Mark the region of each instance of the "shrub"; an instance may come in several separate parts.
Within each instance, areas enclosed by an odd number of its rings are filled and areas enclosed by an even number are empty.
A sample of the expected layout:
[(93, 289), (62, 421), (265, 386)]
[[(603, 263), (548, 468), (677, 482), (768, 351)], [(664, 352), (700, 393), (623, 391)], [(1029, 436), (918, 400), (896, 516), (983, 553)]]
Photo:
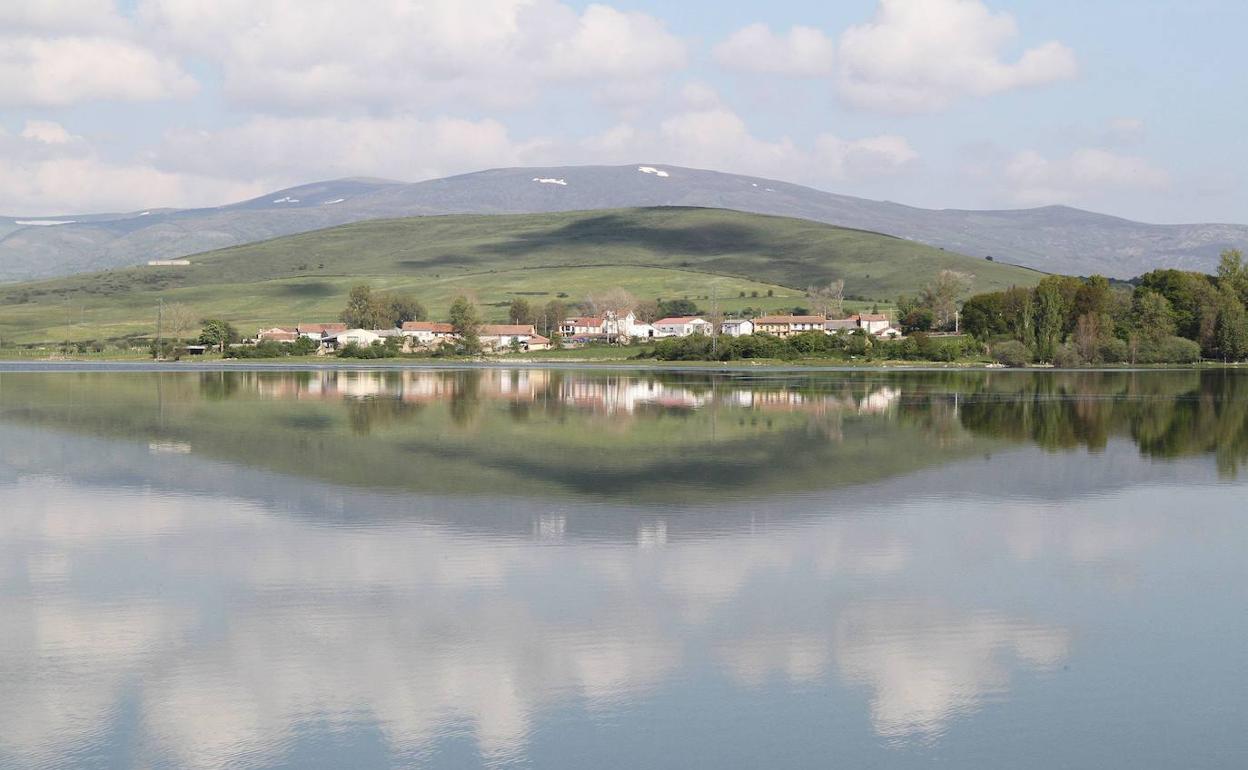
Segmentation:
[(1170, 363), (1193, 363), (1201, 360), (1201, 350), (1199, 344), (1191, 340), (1175, 336), (1166, 336), (1155, 342), (1146, 343), (1140, 346), (1136, 362), (1153, 364)]
[(1013, 340), (1007, 340), (993, 345), (992, 354), (994, 361), (1010, 367), (1023, 367), (1032, 360), (1031, 353), (1023, 343)]

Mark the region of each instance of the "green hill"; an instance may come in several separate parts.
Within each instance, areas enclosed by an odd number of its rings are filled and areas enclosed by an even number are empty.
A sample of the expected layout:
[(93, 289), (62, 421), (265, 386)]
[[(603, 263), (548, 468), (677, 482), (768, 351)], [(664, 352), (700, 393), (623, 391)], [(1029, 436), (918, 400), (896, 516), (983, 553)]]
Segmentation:
[(424, 217), (363, 222), (196, 255), (187, 267), (139, 267), (0, 287), (0, 341), (25, 343), (134, 337), (152, 334), (157, 299), (189, 305), (198, 316), (226, 317), (248, 332), (262, 325), (334, 320), (351, 285), (366, 282), (377, 288), (410, 291), (440, 318), (455, 294), (474, 294), (492, 320), (504, 317), (504, 303), (518, 295), (540, 302), (562, 296), (572, 303), (589, 293), (620, 286), (641, 298), (716, 297), (727, 312), (749, 307), (769, 311), (801, 304), (804, 287), (843, 277), (847, 295), (886, 303), (902, 293), (914, 293), (943, 268), (974, 273), (976, 291), (1035, 284), (1043, 274), (1031, 270), (963, 256), (901, 239), (801, 220), (713, 209), (653, 208), (546, 214)]

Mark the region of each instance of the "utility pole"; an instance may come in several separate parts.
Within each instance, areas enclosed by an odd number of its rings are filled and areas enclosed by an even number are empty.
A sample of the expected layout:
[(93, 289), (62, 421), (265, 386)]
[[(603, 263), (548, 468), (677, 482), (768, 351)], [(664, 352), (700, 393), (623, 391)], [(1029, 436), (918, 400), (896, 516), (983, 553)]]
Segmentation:
[(720, 322), (719, 314), (718, 293), (718, 286), (716, 282), (712, 281), (711, 290), (711, 311), (712, 357), (717, 358), (717, 345)]
[(159, 360), (163, 357), (162, 344), (163, 318), (163, 296), (158, 301), (158, 313), (156, 339), (156, 345), (154, 359)]

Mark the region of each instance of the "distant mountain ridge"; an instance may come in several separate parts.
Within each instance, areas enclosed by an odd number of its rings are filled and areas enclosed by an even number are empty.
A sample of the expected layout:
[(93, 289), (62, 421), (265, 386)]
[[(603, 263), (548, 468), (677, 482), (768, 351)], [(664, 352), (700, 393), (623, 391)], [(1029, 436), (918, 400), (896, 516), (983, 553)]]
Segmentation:
[(143, 264), (146, 260), (176, 257), (369, 219), (448, 214), (532, 213), (662, 206), (711, 207), (800, 218), (901, 237), (975, 257), (987, 257), (1044, 271), (1129, 278), (1160, 266), (1211, 271), (1225, 248), (1248, 249), (1248, 226), (1231, 224), (1153, 225), (1061, 206), (997, 211), (933, 210), (836, 194), (769, 179), (659, 164), (498, 169), (415, 183), (359, 178), (325, 181), (281, 190), (247, 201), (211, 208), (57, 217), (0, 217), (0, 281), (24, 280)]

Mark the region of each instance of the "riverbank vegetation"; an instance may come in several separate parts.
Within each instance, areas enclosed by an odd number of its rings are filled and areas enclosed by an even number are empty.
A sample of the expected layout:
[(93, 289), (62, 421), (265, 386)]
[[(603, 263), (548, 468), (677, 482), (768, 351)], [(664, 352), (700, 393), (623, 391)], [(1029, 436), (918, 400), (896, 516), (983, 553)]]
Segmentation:
[(1006, 364), (1049, 363), (1059, 366), (1110, 364), (1193, 363), (1203, 358), (1234, 363), (1248, 358), (1248, 267), (1239, 251), (1225, 251), (1216, 276), (1175, 270), (1151, 271), (1127, 285), (1112, 285), (1104, 277), (1078, 278), (1063, 276), (1047, 276), (1035, 288), (1019, 287), (972, 296), (963, 304), (961, 323), (966, 332), (983, 343), (996, 359)]

